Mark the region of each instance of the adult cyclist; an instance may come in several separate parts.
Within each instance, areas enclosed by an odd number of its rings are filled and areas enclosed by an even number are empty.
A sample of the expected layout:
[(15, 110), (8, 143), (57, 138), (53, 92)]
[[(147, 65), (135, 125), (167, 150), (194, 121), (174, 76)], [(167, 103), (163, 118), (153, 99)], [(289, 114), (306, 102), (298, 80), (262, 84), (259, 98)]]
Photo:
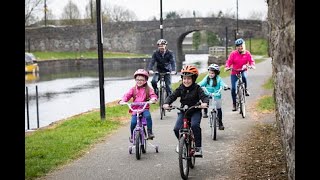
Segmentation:
[[(232, 51), (229, 56), (228, 60), (226, 62), (225, 66), (225, 70), (227, 70), (231, 68), (229, 67), (233, 67), (233, 69), (242, 69), (243, 65), (250, 65), (247, 67), (252, 68), (254, 68), (255, 62), (251, 55), (251, 54), (245, 47), (245, 41), (241, 38), (240, 38), (235, 41), (236, 50)], [(236, 71), (232, 70), (231, 73), (231, 94), (233, 103), (233, 107), (232, 111), (236, 111), (236, 82), (237, 80)], [(245, 85), (245, 95), (248, 96), (250, 95), (248, 90), (247, 87), (248, 82), (247, 79), (247, 69), (244, 69), (244, 71), (242, 71), (242, 79)]]
[(151, 84), (156, 94), (159, 95), (158, 92), (157, 84), (160, 79), (160, 76), (157, 72), (155, 75), (153, 69), (153, 68), (156, 63), (156, 68), (154, 69), (160, 73), (170, 72), (170, 74), (166, 74), (164, 77), (165, 82), (166, 86), (167, 95), (169, 95), (172, 93), (171, 84), (171, 74), (176, 74), (176, 66), (175, 57), (173, 52), (167, 48), (167, 41), (164, 39), (159, 39), (157, 42), (158, 49), (153, 52), (152, 58), (148, 66), (147, 70), (148, 70), (150, 74), (154, 74)]

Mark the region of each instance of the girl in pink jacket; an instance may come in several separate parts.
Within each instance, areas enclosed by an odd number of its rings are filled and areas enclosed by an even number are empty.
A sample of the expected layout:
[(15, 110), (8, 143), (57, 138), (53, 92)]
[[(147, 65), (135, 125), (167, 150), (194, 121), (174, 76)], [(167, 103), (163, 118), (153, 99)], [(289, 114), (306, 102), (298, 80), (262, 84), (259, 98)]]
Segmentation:
[[(142, 69), (138, 69), (134, 74), (134, 78), (136, 82), (136, 84), (134, 87), (130, 88), (128, 92), (124, 94), (124, 95), (121, 100), (123, 102), (127, 102), (132, 98), (133, 98), (133, 102), (145, 102), (150, 100), (154, 103), (156, 102), (158, 97), (157, 96), (152, 88), (150, 88), (147, 82), (149, 77), (149, 73), (146, 70)], [(150, 108), (149, 104), (148, 104), (142, 114), (146, 118), (147, 122), (147, 129), (149, 138), (152, 139), (155, 137), (152, 131), (152, 120), (151, 115), (149, 109)], [(131, 124), (130, 128), (131, 136), (130, 140), (132, 140), (132, 134), (137, 122), (136, 115), (130, 110), (128, 112), (132, 113)], [(133, 110), (139, 108), (137, 107), (132, 106)]]
[[(236, 111), (236, 86), (237, 76), (236, 78), (237, 71), (234, 70), (241, 70), (244, 65), (248, 65), (249, 68), (254, 68), (255, 62), (251, 55), (251, 53), (245, 49), (245, 41), (241, 38), (240, 38), (235, 41), (236, 50), (232, 51), (229, 56), (228, 60), (226, 61), (225, 70), (229, 70), (232, 66), (231, 77), (231, 94), (233, 103), (233, 107), (232, 111)], [(246, 96), (250, 95), (247, 89), (247, 69), (243, 69), (243, 71), (241, 71), (242, 75), (242, 79), (245, 85), (245, 90)]]

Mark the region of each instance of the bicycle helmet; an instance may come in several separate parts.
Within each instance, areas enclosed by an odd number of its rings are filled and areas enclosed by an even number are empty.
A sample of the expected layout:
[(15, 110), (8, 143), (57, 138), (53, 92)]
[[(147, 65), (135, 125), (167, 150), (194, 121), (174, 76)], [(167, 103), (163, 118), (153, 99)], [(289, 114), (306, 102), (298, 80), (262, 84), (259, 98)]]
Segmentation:
[(135, 79), (137, 75), (141, 75), (146, 77), (146, 81), (147, 79), (148, 81), (149, 75), (148, 71), (147, 71), (143, 69), (139, 69), (134, 73), (134, 77)]
[(219, 75), (220, 73), (220, 69), (219, 65), (215, 64), (210, 64), (208, 68), (208, 72), (210, 70), (215, 72), (216, 75)]
[(236, 40), (235, 43), (236, 47), (237, 46), (241, 45), (246, 42), (241, 38), (240, 38)]
[(196, 78), (197, 78), (199, 73), (197, 68), (195, 66), (191, 65), (187, 65), (181, 69), (181, 78), (183, 78), (185, 76), (191, 76), (194, 82), (195, 82)]
[(157, 41), (157, 45), (158, 45), (162, 44), (167, 45), (167, 41), (164, 39), (160, 39)]

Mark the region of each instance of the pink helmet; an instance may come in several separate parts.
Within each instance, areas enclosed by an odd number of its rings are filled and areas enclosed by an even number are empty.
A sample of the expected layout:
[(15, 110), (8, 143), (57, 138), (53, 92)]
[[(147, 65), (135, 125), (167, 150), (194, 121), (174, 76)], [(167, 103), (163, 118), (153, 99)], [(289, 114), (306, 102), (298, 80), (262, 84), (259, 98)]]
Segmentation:
[(147, 79), (148, 81), (149, 75), (148, 71), (147, 71), (143, 69), (139, 69), (134, 73), (134, 77), (135, 79), (137, 75), (142, 75), (146, 77), (146, 81)]

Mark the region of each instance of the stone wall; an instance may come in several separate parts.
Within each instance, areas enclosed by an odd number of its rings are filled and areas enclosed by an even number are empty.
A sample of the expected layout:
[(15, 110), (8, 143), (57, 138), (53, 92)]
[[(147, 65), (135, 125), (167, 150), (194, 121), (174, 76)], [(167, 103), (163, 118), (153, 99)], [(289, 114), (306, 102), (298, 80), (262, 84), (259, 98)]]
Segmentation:
[(284, 1), (280, 0), (268, 0), (269, 40), (269, 54), (272, 58), (273, 72), (273, 79), (275, 84), (274, 91), (276, 106), (276, 118), (280, 128), (287, 161), (288, 179), (295, 179), (295, 0), (288, 0)]

